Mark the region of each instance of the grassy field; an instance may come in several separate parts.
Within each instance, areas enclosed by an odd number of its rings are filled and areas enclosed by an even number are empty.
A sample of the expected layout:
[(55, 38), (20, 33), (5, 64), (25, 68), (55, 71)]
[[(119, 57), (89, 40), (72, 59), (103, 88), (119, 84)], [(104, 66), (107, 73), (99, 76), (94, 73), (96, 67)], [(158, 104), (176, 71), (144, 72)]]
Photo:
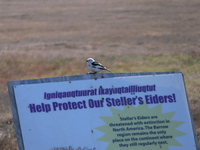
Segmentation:
[(200, 41), (200, 0), (194, 0), (189, 1), (177, 0), (164, 1), (156, 0), (143, 0), (139, 1), (133, 0), (108, 0), (110, 1), (102, 0), (86, 0), (66, 1), (62, 0), (52, 1), (9, 0), (9, 1), (4, 0), (0, 2), (0, 150), (17, 150), (17, 144), (9, 101), (6, 82), (10, 81), (19, 80), (85, 74), (88, 72), (85, 61), (88, 57), (92, 57), (101, 62), (114, 72), (147, 72), (170, 71), (179, 71), (183, 72), (185, 79), (188, 96), (197, 133), (199, 142), (200, 142)]

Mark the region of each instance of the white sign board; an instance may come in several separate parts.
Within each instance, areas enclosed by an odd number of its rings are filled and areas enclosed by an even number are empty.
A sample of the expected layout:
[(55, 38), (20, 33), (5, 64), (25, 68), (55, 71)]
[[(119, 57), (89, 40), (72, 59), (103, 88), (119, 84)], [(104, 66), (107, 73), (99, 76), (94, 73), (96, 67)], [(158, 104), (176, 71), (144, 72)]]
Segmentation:
[(15, 119), (18, 129), (18, 137), (21, 149), (26, 150), (78, 150), (82, 149), (87, 150), (128, 150), (132, 149), (141, 150), (153, 150), (157, 149), (174, 150), (197, 150), (198, 146), (191, 117), (182, 74), (178, 72), (166, 73), (162, 73), (130, 74), (121, 76), (120, 74), (114, 77), (101, 77), (105, 74), (87, 75), (87, 79), (81, 80), (69, 80), (69, 77), (65, 80), (59, 80), (59, 77), (46, 82), (40, 80), (36, 80), (32, 83), (28, 81), (20, 82), (13, 81), (9, 83), (9, 89), (12, 106), (17, 115)]

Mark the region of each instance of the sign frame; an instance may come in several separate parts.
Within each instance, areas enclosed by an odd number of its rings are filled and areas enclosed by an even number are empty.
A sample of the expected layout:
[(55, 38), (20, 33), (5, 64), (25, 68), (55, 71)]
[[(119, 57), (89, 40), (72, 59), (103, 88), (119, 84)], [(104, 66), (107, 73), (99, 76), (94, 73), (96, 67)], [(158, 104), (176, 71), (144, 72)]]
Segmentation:
[[(89, 74), (81, 75), (67, 76), (59, 77), (45, 78), (28, 80), (12, 81), (11, 81), (7, 83), (10, 100), (11, 107), (14, 120), (15, 127), (16, 131), (16, 134), (18, 142), (19, 150), (25, 150), (23, 137), (22, 136), (22, 131), (19, 116), (18, 109), (21, 109), (17, 107), (16, 98), (14, 90), (15, 87), (19, 85), (39, 84), (43, 83), (62, 82), (69, 82), (81, 80), (91, 80), (89, 79), (99, 80), (105, 78), (127, 77), (134, 76), (152, 76), (163, 75), (176, 74), (180, 74), (183, 76), (184, 88), (185, 86), (184, 77), (182, 73), (177, 71), (173, 71), (171, 72), (152, 72), (132, 73), (107, 73)], [(198, 141), (194, 125), (192, 118), (190, 107), (189, 106), (189, 111), (191, 120), (188, 120), (191, 122), (193, 131), (194, 138), (196, 145), (196, 150), (199, 150)], [(186, 89), (185, 87), (185, 91), (187, 99), (188, 107), (189, 105), (188, 97), (187, 94)]]

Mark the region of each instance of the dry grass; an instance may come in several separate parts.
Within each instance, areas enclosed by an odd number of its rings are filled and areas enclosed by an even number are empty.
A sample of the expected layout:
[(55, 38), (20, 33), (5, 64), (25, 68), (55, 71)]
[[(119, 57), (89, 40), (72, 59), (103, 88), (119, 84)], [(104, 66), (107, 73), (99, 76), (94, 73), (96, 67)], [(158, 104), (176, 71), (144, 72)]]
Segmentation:
[(80, 74), (84, 74), (88, 72), (85, 62), (86, 57), (93, 57), (104, 64), (114, 72), (147, 72), (170, 71), (180, 71), (184, 73), (188, 96), (198, 136), (200, 143), (200, 43), (200, 14), (200, 0), (183, 1), (181, 0), (172, 1), (148, 0), (125, 0), (121, 1), (111, 0), (92, 0), (87, 0), (67, 1), (63, 0), (51, 1), (46, 2), (45, 0), (38, 1), (11, 0), (0, 2), (0, 150), (13, 150), (17, 149), (17, 141), (15, 135), (6, 84), (8, 81), (51, 77)]

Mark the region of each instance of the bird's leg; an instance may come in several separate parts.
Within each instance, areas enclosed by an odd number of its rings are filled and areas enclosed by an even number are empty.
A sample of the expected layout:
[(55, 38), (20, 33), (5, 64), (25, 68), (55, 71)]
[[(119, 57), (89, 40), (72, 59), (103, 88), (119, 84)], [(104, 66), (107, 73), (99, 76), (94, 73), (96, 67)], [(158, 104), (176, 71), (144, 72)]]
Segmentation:
[(94, 74), (94, 75), (98, 72), (89, 72), (86, 74)]

